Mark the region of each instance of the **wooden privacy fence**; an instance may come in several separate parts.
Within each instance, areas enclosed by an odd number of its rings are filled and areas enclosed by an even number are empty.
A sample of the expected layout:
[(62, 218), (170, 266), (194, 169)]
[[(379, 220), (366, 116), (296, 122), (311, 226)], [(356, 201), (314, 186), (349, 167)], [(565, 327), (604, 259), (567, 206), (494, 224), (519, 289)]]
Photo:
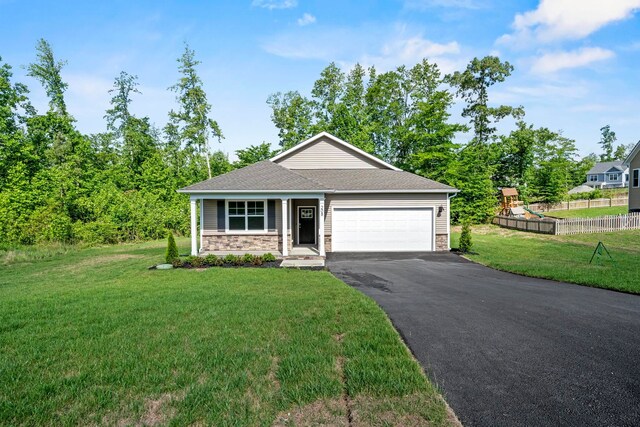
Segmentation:
[(556, 220), (546, 218), (541, 220), (535, 219), (528, 219), (503, 216), (496, 216), (493, 220), (493, 224), (500, 226), (500, 227), (545, 234), (556, 234), (555, 232)]
[(558, 220), (547, 218), (541, 220), (535, 219), (528, 219), (503, 216), (495, 216), (492, 223), (501, 227), (531, 232), (556, 235), (563, 235), (604, 232), (624, 230), (640, 229), (640, 212), (636, 212), (623, 215), (612, 215), (593, 218), (579, 218)]
[(626, 230), (640, 229), (640, 213), (636, 212), (623, 215), (611, 215), (593, 218), (584, 218), (566, 219), (557, 221), (555, 234), (563, 235), (604, 232)]
[(554, 204), (546, 203), (532, 203), (528, 205), (529, 209), (538, 212), (544, 212), (561, 210), (580, 209), (600, 207), (627, 206), (628, 202), (628, 197), (624, 197), (595, 199), (591, 200), (577, 200), (565, 202), (559, 202)]

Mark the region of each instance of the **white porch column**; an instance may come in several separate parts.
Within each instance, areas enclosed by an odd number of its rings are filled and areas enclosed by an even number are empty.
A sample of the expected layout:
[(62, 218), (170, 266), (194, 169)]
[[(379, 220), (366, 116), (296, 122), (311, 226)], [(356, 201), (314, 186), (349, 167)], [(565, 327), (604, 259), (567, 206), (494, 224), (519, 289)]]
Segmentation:
[(281, 210), (282, 224), (282, 239), (283, 243), (282, 250), (282, 254), (284, 257), (288, 256), (288, 217), (289, 213), (288, 206), (288, 198), (282, 198), (282, 206)]
[(319, 210), (318, 217), (318, 249), (321, 257), (326, 255), (325, 250), (325, 217), (324, 213), (325, 209), (325, 201), (324, 197), (318, 199)]
[(198, 224), (197, 223), (197, 207), (196, 203), (197, 203), (196, 199), (192, 198), (190, 202), (191, 208), (191, 255), (196, 256), (198, 255), (198, 244), (197, 239), (198, 241), (197, 232), (198, 234), (197, 228)]
[(200, 238), (199, 245), (199, 251), (202, 251), (203, 247), (203, 231), (204, 211), (204, 199), (200, 198), (200, 216), (199, 221), (200, 227), (200, 231), (199, 240)]

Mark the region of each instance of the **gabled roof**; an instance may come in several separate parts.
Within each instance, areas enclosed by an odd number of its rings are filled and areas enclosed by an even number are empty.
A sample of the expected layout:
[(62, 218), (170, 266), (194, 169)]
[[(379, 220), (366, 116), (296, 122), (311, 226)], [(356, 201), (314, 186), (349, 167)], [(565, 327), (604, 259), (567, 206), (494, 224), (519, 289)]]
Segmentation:
[(517, 189), (513, 188), (502, 188), (501, 192), (503, 196), (518, 196), (518, 194)]
[(347, 142), (327, 132), (322, 132), (318, 134), (271, 158), (272, 161), (276, 162), (279, 160), (290, 156), (310, 145), (321, 138), (327, 138), (342, 146), (348, 150), (352, 151), (361, 155), (385, 168), (397, 171), (402, 170), (370, 154)]
[(624, 166), (629, 166), (631, 162), (640, 152), (640, 140), (639, 140), (624, 161)]
[(322, 192), (331, 190), (292, 171), (269, 160), (264, 160), (240, 169), (235, 170), (189, 186), (177, 191), (184, 193), (203, 192), (266, 192), (289, 191), (312, 192)]
[(620, 172), (624, 172), (626, 169), (622, 161), (612, 161), (608, 162), (600, 162), (595, 164), (586, 174), (598, 174), (605, 173), (609, 172), (612, 168), (617, 168)]
[(338, 192), (457, 192), (456, 188), (401, 170), (379, 169), (298, 169), (296, 173), (321, 184)]

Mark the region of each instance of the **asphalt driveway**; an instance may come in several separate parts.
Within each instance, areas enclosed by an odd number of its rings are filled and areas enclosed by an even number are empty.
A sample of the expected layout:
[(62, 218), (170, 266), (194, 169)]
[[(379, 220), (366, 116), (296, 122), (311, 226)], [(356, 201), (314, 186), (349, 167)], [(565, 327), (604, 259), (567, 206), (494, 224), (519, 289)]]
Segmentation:
[(526, 425), (623, 426), (640, 425), (640, 296), (520, 276), (493, 270), (470, 262), (453, 254), (330, 254), (327, 265), (333, 274), (376, 300), (386, 312), (430, 377), (438, 386), (464, 425), (469, 426)]

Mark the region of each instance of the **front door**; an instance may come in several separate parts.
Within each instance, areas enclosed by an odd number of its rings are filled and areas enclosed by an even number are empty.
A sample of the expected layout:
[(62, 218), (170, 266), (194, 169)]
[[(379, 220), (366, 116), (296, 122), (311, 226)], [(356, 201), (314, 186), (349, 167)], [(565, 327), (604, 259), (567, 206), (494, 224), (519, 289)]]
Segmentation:
[(316, 211), (316, 207), (312, 206), (300, 206), (298, 209), (298, 244), (315, 244)]

